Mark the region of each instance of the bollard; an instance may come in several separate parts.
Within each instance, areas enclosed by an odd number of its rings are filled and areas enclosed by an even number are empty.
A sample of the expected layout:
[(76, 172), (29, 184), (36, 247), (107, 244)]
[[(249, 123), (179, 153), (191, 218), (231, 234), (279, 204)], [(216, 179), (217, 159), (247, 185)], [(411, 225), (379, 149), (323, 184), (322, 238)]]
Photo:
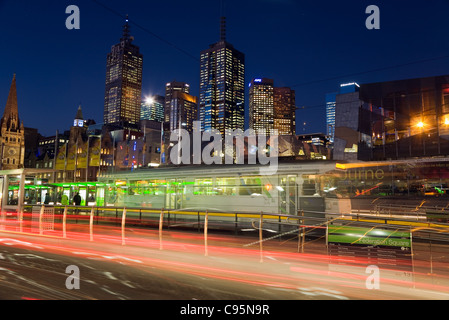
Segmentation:
[(93, 241), (93, 220), (94, 212), (94, 208), (92, 207), (90, 214), (89, 231), (90, 229), (90, 241)]
[(204, 231), (205, 250), (205, 256), (208, 256), (207, 236), (208, 230), (208, 211), (206, 210), (205, 214)]
[(63, 238), (66, 238), (66, 223), (67, 211), (68, 209), (67, 204), (64, 208), (63, 215)]
[(125, 229), (126, 213), (126, 208), (123, 209), (122, 220), (121, 228), (122, 240), (122, 245), (125, 245)]

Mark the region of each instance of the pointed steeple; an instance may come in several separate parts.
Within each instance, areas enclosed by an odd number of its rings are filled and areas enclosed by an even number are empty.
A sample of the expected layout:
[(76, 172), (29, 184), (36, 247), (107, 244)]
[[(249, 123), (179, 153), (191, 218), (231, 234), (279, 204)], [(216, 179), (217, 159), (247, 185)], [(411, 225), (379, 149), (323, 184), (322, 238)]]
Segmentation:
[(80, 120), (84, 120), (83, 117), (81, 106), (82, 105), (79, 105), (75, 118), (75, 119)]
[(17, 95), (16, 86), (16, 76), (14, 73), (13, 77), (6, 105), (3, 117), (11, 115), (17, 115), (18, 113)]
[(3, 116), (1, 121), (3, 126), (4, 123), (8, 128), (12, 128), (16, 129), (19, 125), (18, 110), (17, 96), (16, 83), (16, 75), (14, 74), (10, 88), (10, 89), (6, 105), (5, 107)]

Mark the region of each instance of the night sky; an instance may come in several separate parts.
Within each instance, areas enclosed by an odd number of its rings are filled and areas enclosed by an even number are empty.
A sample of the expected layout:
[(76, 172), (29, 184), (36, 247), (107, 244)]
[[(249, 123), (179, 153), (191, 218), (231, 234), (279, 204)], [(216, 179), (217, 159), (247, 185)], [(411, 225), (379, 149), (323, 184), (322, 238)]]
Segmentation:
[[(37, 128), (42, 135), (54, 135), (57, 129), (61, 132), (70, 128), (80, 103), (85, 117), (102, 124), (106, 55), (120, 39), (125, 15), (129, 15), (131, 32), (143, 55), (143, 95), (157, 94), (164, 95), (165, 83), (174, 80), (190, 83), (194, 96), (199, 94), (199, 52), (219, 40), (220, 0), (158, 1), (73, 0), (69, 1), (54, 0), (24, 1), (0, 0), (0, 27), (1, 33), (0, 68), (0, 112), (3, 112), (12, 78), (16, 74), (20, 118), (26, 127)], [(224, 11), (227, 18), (227, 40), (246, 55), (246, 88), (252, 78), (266, 77), (274, 79), (276, 86), (289, 86), (296, 90), (296, 105), (304, 108), (297, 111), (297, 133), (325, 132), (325, 93), (338, 91), (339, 83), (352, 82), (364, 83), (449, 74), (449, 56), (448, 25), (449, 0), (412, 1), (394, 0), (383, 1), (371, 0), (311, 1), (289, 0), (225, 0)], [(65, 26), (67, 5), (76, 4), (81, 12), (80, 30), (68, 30)], [(380, 8), (380, 30), (369, 30), (365, 27), (366, 7), (373, 4)]]

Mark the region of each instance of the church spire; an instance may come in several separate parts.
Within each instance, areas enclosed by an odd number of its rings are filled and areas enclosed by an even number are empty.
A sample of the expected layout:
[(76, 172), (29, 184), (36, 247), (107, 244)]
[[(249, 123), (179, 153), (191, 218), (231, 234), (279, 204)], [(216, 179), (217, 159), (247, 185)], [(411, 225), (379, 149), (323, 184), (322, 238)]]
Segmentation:
[(79, 105), (75, 118), (75, 119), (82, 120), (83, 120), (83, 117), (81, 105)]
[(17, 95), (16, 84), (16, 75), (14, 74), (10, 88), (10, 89), (7, 101), (1, 123), (4, 124), (9, 128), (13, 127), (15, 129), (19, 126), (18, 111)]
[(11, 115), (17, 116), (18, 114), (17, 94), (16, 87), (16, 76), (14, 73), (13, 77), (6, 105), (4, 112), (3, 118), (13, 116)]

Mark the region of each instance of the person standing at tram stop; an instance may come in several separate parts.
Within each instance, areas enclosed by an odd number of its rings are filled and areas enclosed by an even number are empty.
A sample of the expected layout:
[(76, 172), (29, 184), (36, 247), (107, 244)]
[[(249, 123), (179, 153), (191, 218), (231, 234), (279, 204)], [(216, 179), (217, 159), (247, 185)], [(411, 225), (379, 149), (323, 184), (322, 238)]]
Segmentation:
[(61, 204), (63, 205), (67, 205), (69, 204), (69, 200), (67, 195), (66, 194), (62, 194), (61, 199)]
[(50, 197), (48, 191), (45, 195), (44, 200), (44, 204), (49, 204), (50, 200)]
[(74, 205), (79, 206), (81, 203), (81, 195), (80, 197), (79, 192), (77, 192), (73, 199), (73, 201)]

